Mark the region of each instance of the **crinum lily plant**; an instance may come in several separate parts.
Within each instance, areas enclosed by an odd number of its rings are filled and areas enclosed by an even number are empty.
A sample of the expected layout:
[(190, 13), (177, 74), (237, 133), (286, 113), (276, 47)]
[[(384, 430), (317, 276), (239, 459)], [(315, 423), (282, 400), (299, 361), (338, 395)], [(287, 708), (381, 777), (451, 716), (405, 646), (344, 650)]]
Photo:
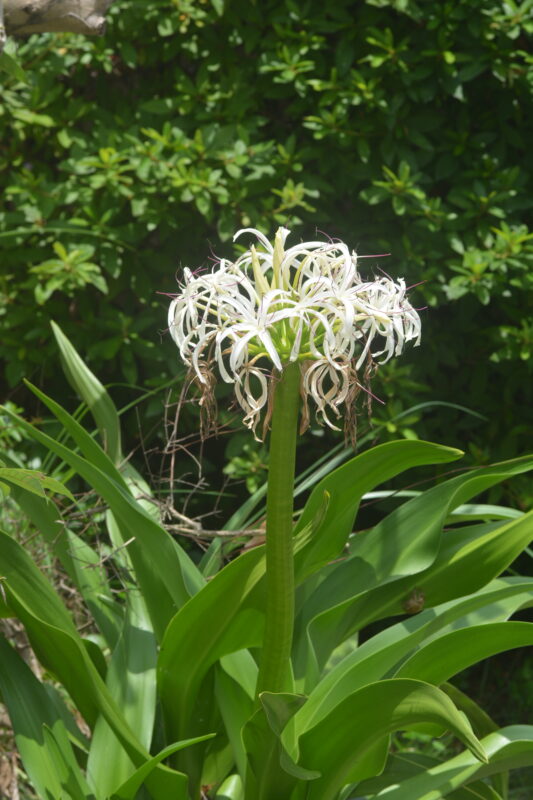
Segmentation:
[[(356, 519), (361, 498), (409, 468), (445, 464), (463, 455), (455, 449), (417, 440), (390, 441), (355, 454), (347, 447), (342, 461), (314, 466), (305, 479), (311, 490), (303, 507), (294, 515), (295, 455), (298, 426), (307, 427), (313, 405), (319, 422), (336, 428), (343, 415), (348, 439), (353, 431), (357, 394), (369, 398), (372, 368), (420, 340), (420, 318), (406, 297), (405, 283), (385, 276), (363, 281), (354, 254), (341, 242), (309, 242), (285, 248), (288, 231), (280, 228), (272, 244), (258, 231), (246, 229), (258, 240), (233, 263), (222, 261), (210, 272), (187, 272), (169, 311), (169, 330), (202, 393), (203, 407), (212, 415), (215, 374), (232, 383), (247, 426), (269, 446), (265, 544), (236, 551), (226, 547), (228, 530), (241, 542), (256, 521), (247, 502), (227, 521), (225, 535), (192, 527), (188, 534), (212, 541), (203, 557), (184, 547), (160, 517), (149, 488), (122, 453), (118, 414), (110, 397), (57, 326), (53, 327), (67, 376), (93, 414), (101, 442), (39, 388), (29, 387), (56, 417), (75, 445), (67, 448), (64, 435), (52, 437), (6, 408), (0, 411), (59, 460), (55, 475), (68, 481), (76, 472), (92, 489), (106, 509), (96, 543), (44, 493), (70, 492), (61, 484), (2, 455), (0, 479), (43, 538), (85, 608), (89, 624), (78, 629), (68, 607), (14, 536), (0, 530), (0, 616), (18, 618), (45, 672), (41, 681), (0, 634), (0, 699), (8, 709), (22, 762), (40, 800), (439, 800), (508, 800), (507, 770), (533, 764), (533, 725), (498, 726), (469, 698), (447, 681), (461, 670), (497, 652), (533, 644), (533, 624), (508, 618), (533, 602), (533, 578), (501, 576), (533, 538), (533, 513), (467, 501), (494, 485), (533, 468), (533, 456), (451, 474), (423, 491), (391, 495), (382, 518), (371, 528)], [(425, 740), (424, 753), (404, 752), (396, 733), (407, 729)], [(428, 740), (449, 731), (468, 748), (429, 748)]]
[(357, 256), (342, 241), (306, 242), (284, 249), (290, 230), (278, 228), (273, 246), (258, 229), (241, 229), (234, 238), (250, 233), (258, 239), (259, 249), (254, 244), (233, 263), (222, 259), (215, 270), (198, 276), (186, 268), (182, 290), (171, 303), (168, 316), (169, 329), (184, 361), (191, 367), (204, 391), (204, 402), (211, 403), (212, 371), (216, 365), (224, 381), (234, 384), (237, 401), (245, 413), (244, 421), (255, 433), (262, 413), (266, 409), (264, 428), (271, 426), (266, 532), (267, 602), (265, 636), (257, 690), (278, 691), (290, 685), (289, 665), (294, 619), (293, 545), (292, 541), (294, 472), (297, 422), (303, 398), (302, 432), (309, 422), (308, 397), (315, 403), (318, 418), (333, 429), (344, 405), (347, 426), (354, 425), (353, 405), (360, 390), (370, 391), (367, 385), (375, 358), (383, 362), (401, 353), (406, 341), (420, 342), (421, 326), (419, 315), (406, 298), (405, 281), (384, 277), (365, 282), (358, 273)]

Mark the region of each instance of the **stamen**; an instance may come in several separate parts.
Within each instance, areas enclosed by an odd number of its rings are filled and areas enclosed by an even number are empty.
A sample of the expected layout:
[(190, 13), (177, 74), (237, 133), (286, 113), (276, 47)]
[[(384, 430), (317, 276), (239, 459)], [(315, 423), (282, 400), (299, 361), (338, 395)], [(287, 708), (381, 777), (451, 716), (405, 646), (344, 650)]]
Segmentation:
[(382, 253), (384, 254), (368, 255), (357, 255), (358, 259), (363, 258), (376, 258), (387, 257), (391, 256), (391, 253)]

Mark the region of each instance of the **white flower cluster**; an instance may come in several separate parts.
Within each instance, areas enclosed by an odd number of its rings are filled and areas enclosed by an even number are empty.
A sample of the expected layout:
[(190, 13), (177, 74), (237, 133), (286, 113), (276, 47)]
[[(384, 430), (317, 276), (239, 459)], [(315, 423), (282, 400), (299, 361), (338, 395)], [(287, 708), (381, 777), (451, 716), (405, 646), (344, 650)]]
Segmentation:
[(168, 318), (170, 331), (183, 359), (194, 371), (199, 381), (206, 385), (206, 375), (215, 361), (224, 381), (234, 383), (237, 400), (245, 414), (244, 423), (254, 430), (268, 401), (271, 364), (280, 373), (288, 363), (297, 361), (301, 364), (302, 390), (315, 401), (318, 416), (331, 427), (336, 428), (330, 417), (340, 417), (340, 406), (352, 397), (354, 383), (362, 389), (356, 374), (368, 359), (379, 359), (382, 364), (401, 351), (409, 340), (420, 341), (421, 325), (419, 315), (407, 300), (405, 282), (384, 277), (364, 282), (357, 271), (357, 255), (341, 242), (308, 242), (284, 249), (289, 230), (280, 227), (273, 246), (258, 230), (246, 228), (236, 232), (234, 240), (246, 233), (254, 234), (259, 244), (250, 248), (233, 263), (223, 259), (213, 272), (196, 275), (186, 268), (181, 290), (171, 303)]

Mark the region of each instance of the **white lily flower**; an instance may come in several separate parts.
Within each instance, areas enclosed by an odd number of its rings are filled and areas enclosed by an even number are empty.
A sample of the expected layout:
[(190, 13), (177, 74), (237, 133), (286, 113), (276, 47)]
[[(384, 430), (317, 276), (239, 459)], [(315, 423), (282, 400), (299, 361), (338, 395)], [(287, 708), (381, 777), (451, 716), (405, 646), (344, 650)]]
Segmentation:
[[(268, 406), (272, 367), (279, 373), (290, 363), (300, 362), (302, 394), (315, 402), (318, 420), (338, 430), (331, 417), (340, 418), (342, 403), (351, 403), (364, 384), (374, 363), (385, 363), (394, 355), (400, 355), (406, 343), (414, 340), (415, 347), (420, 342), (421, 326), (419, 315), (407, 300), (405, 281), (383, 277), (363, 282), (357, 268), (357, 255), (341, 242), (307, 242), (285, 249), (285, 242), (290, 232), (284, 228), (278, 229), (273, 246), (258, 230), (247, 228), (236, 232), (234, 240), (246, 233), (254, 234), (258, 242), (232, 263), (223, 259), (212, 272), (196, 275), (186, 268), (181, 289), (170, 305), (168, 316), (169, 329), (185, 363), (189, 365), (202, 385), (211, 386), (210, 374), (215, 363), (224, 382), (234, 383), (237, 402), (245, 413), (244, 421), (255, 433), (263, 411)], [(364, 364), (366, 369), (360, 381), (358, 375)]]

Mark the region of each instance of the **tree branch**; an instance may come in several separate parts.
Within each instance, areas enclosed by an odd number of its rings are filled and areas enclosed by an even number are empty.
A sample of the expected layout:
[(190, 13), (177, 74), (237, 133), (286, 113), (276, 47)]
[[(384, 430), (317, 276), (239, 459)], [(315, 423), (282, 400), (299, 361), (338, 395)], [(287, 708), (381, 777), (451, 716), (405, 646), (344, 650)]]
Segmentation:
[(6, 41), (6, 35), (4, 21), (4, 13), (3, 0), (0, 0), (0, 55), (2, 54)]
[(81, 33), (87, 35), (96, 35), (103, 34), (105, 27), (105, 13), (113, 0), (4, 0), (3, 4), (4, 8), (5, 26), (8, 35), (29, 34), (43, 32), (64, 32)]

